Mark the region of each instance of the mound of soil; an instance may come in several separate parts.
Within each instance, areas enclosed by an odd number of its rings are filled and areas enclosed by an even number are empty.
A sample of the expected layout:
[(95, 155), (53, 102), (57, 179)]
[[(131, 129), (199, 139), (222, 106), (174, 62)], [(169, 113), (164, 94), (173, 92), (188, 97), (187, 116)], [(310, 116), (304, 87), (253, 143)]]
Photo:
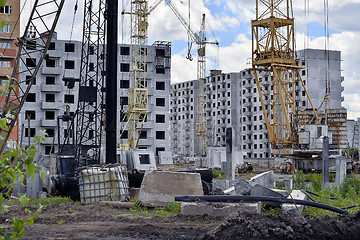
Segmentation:
[(326, 217), (321, 219), (315, 218), (311, 219), (308, 217), (295, 217), (287, 215), (281, 215), (277, 216), (271, 215), (266, 215), (247, 213), (236, 214), (231, 216), (213, 230), (204, 235), (202, 239), (206, 240), (213, 239), (281, 239), (349, 239), (360, 239), (360, 211), (358, 213), (354, 215), (331, 217)]

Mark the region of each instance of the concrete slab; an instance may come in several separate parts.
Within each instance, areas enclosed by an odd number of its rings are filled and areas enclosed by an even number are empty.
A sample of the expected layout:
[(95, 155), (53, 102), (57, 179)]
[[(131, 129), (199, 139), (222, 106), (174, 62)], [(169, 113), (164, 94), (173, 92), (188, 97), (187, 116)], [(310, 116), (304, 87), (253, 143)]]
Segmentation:
[(234, 186), (236, 195), (250, 195), (250, 192), (252, 188), (255, 184), (254, 183), (249, 181), (245, 179), (236, 179), (235, 183), (234, 181)]
[(225, 195), (235, 195), (235, 188), (233, 187), (230, 188), (223, 191)]
[(175, 196), (180, 195), (203, 195), (203, 191), (200, 173), (169, 172), (167, 171), (150, 171), (145, 173), (139, 193), (138, 200), (143, 204), (150, 207), (165, 206), (175, 200)]
[(256, 184), (258, 184), (265, 187), (269, 187), (274, 188), (275, 186), (275, 179), (274, 172), (272, 171), (269, 171), (262, 173), (255, 176), (250, 179), (250, 181)]
[(43, 191), (43, 183), (38, 170), (37, 170), (35, 175), (33, 179), (31, 178), (27, 178), (26, 190), (26, 194), (28, 198), (38, 198)]
[(346, 159), (345, 157), (341, 156), (340, 157), (336, 159), (336, 172), (335, 185), (339, 188), (341, 184), (345, 179), (346, 175), (346, 166), (348, 161), (350, 161), (350, 159)]
[[(289, 214), (295, 216), (301, 216), (301, 215), (303, 211), (304, 207), (303, 205), (287, 204), (283, 204), (282, 209), (283, 213)], [(291, 199), (306, 200), (307, 198), (305, 194), (300, 190), (293, 190), (288, 198)]]
[(159, 164), (165, 165), (169, 165), (173, 164), (172, 153), (173, 152), (167, 151), (160, 151), (159, 154)]
[[(251, 189), (250, 194), (252, 196), (270, 197), (285, 198), (282, 194), (265, 187), (262, 186), (258, 184)], [(266, 203), (268, 205), (278, 208), (280, 208), (280, 203), (272, 202), (263, 202)]]
[(270, 189), (273, 191), (279, 193), (285, 197), (286, 198), (291, 194), (286, 190), (274, 189)]
[(229, 203), (211, 202), (213, 203), (207, 202), (183, 202), (181, 206), (181, 214), (189, 216), (201, 215), (218, 216), (228, 216), (235, 212), (244, 212), (261, 213), (261, 202), (253, 203)]
[(223, 191), (227, 189), (228, 189), (233, 186), (234, 181), (230, 180), (218, 179), (213, 179), (212, 185), (212, 189), (218, 189), (216, 188), (223, 190)]
[(293, 179), (285, 179), (284, 181), (286, 190), (289, 191), (291, 191), (293, 188)]

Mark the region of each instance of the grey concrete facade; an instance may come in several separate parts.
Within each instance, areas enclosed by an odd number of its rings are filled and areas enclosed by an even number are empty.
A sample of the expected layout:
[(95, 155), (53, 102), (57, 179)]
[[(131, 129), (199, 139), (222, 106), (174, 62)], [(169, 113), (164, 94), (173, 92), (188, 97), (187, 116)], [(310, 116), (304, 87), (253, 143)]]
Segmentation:
[(354, 148), (358, 148), (359, 150), (360, 144), (360, 118), (356, 119), (358, 120), (347, 120), (346, 127), (347, 132), (347, 136), (348, 148), (350, 149)]
[[(219, 70), (210, 71), (210, 76), (206, 78), (205, 91), (206, 96), (205, 113), (207, 128), (207, 147), (225, 147), (225, 129), (231, 126), (233, 131), (235, 151), (240, 151), (244, 159), (268, 159), (272, 157), (270, 144), (262, 108), (253, 72), (249, 70), (243, 70), (239, 72), (223, 73)], [(306, 49), (297, 52), (297, 64), (305, 68), (299, 72), (306, 85), (315, 108), (320, 106), (325, 94), (325, 79), (323, 75), (329, 63), (329, 76), (331, 88), (330, 101), (330, 108), (340, 108), (343, 100), (341, 94), (343, 90), (341, 72), (340, 51), (329, 51), (329, 59), (323, 50)], [(171, 84), (171, 146), (174, 155), (188, 159), (196, 155), (196, 150), (193, 146), (196, 139), (193, 126), (196, 118), (196, 107), (193, 99), (197, 97), (197, 80)], [(299, 80), (296, 84), (296, 105), (300, 111), (311, 107)], [(266, 77), (264, 81), (272, 81)], [(269, 94), (271, 89), (269, 85)]]
[[(50, 48), (47, 53), (49, 56), (48, 60), (44, 61), (36, 77), (36, 82), (30, 90), (30, 95), (24, 105), (19, 116), (19, 139), (22, 135), (22, 142), (23, 146), (28, 145), (28, 140), (33, 141), (33, 136), (41, 130), (46, 130), (48, 135), (45, 143), (41, 144), (35, 159), (40, 165), (48, 165), (49, 157), (50, 153), (57, 152), (57, 117), (62, 115), (67, 111), (73, 115), (77, 108), (78, 88), (78, 81), (73, 89), (66, 88), (63, 79), (64, 77), (79, 78), (80, 74), (81, 54), (82, 43), (78, 41), (59, 40), (54, 39)], [(156, 42), (152, 45), (147, 46), (147, 55), (146, 59), (147, 65), (146, 81), (148, 89), (148, 111), (147, 120), (143, 128), (143, 133), (139, 143), (138, 148), (143, 149), (148, 149), (157, 154), (161, 151), (170, 151), (169, 122), (170, 116), (169, 112), (171, 45), (169, 42)], [(127, 108), (127, 99), (129, 83), (130, 49), (130, 45), (118, 45), (118, 96), (117, 125), (120, 126), (121, 117)], [(67, 123), (63, 122), (60, 127), (61, 140), (63, 138)], [(26, 75), (20, 75), (23, 86), (26, 86)], [(90, 56), (90, 60), (96, 60), (95, 56)], [(38, 59), (40, 57), (35, 55), (30, 58)], [(20, 70), (27, 67), (22, 63)], [(30, 138), (27, 129), (30, 125)], [(30, 121), (26, 120), (28, 115), (30, 115)]]

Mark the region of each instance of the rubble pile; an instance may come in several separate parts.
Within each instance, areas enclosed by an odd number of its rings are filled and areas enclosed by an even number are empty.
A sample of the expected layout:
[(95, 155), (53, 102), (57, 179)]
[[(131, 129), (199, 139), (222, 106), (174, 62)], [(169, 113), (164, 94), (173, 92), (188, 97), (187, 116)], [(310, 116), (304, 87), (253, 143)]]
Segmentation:
[(202, 237), (203, 240), (217, 239), (286, 239), (359, 239), (360, 230), (359, 226), (360, 222), (360, 212), (354, 215), (332, 217), (318, 218), (311, 219), (307, 217), (294, 217), (290, 215), (284, 214), (276, 216), (274, 215), (265, 215), (242, 212), (230, 216), (221, 224), (212, 231)]

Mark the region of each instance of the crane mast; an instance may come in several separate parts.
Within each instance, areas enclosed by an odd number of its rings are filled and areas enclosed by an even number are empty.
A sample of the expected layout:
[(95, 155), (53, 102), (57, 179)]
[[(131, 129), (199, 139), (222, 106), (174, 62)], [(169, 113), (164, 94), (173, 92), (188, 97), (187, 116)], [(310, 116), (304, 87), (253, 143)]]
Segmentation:
[(149, 13), (148, 6), (148, 1), (144, 0), (133, 0), (131, 3), (131, 47), (130, 58), (131, 56), (130, 65), (130, 86), (128, 90), (128, 107), (125, 115), (122, 120), (122, 124), (124, 127), (120, 134), (120, 136), (124, 134), (127, 127), (128, 143), (120, 143), (120, 148), (125, 150), (128, 149), (136, 149), (139, 139), (142, 127), (146, 119), (148, 110), (147, 103), (148, 105), (148, 92), (146, 84), (146, 57), (147, 53), (146, 48), (148, 41), (148, 17)]
[(79, 165), (91, 163), (100, 163), (100, 148), (103, 126), (103, 109), (102, 104), (104, 101), (103, 89), (104, 85), (105, 56), (104, 52), (105, 40), (105, 21), (104, 17), (105, 9), (105, 0), (94, 1), (92, 0), (86, 0), (84, 4), (84, 11), (83, 32), (79, 90), (78, 104), (76, 116), (76, 149), (75, 158)]
[(205, 106), (205, 97), (204, 88), (205, 84), (206, 64), (206, 44), (213, 44), (217, 45), (220, 44), (216, 41), (214, 42), (210, 42), (206, 40), (205, 18), (205, 14), (202, 15), (202, 20), (200, 29), (199, 33), (193, 32), (189, 25), (181, 14), (177, 10), (170, 0), (165, 0), (165, 1), (178, 19), (185, 28), (192, 40), (196, 42), (198, 48), (197, 51), (198, 54), (197, 59), (197, 78), (198, 88), (199, 94), (197, 100), (197, 113), (195, 129), (199, 150), (198, 154), (201, 156), (206, 156), (206, 145), (207, 147), (206, 138), (206, 133)]
[[(0, 128), (0, 153), (4, 150), (6, 143), (13, 128), (17, 122), (18, 117), (22, 107), (35, 80), (37, 74), (43, 61), (46, 57), (46, 53), (50, 45), (57, 22), (64, 4), (65, 0), (36, 0), (33, 7), (28, 21), (24, 31), (24, 35), (17, 40), (18, 52), (8, 86), (6, 90), (6, 95), (0, 99), (2, 105), (1, 112), (1, 117), (7, 119), (7, 129)], [(39, 54), (40, 58), (37, 61), (31, 57), (34, 54)], [(19, 72), (20, 63), (25, 65), (25, 70)], [(25, 81), (28, 83), (25, 88), (21, 86)], [(20, 79), (26, 75), (31, 76), (26, 79)], [(44, 33), (46, 33), (46, 37), (42, 37)]]
[(290, 0), (256, 0), (256, 19), (252, 21), (252, 66), (263, 111), (272, 148), (274, 154), (292, 154), (298, 143), (298, 132), (299, 126), (297, 118), (296, 99), (296, 82), (299, 80), (305, 91), (317, 120), (319, 120), (299, 71), (302, 67), (297, 66), (295, 61), (294, 18), (290, 17)]
[(202, 22), (199, 34), (201, 41), (197, 42), (198, 47), (197, 66), (197, 72), (198, 92), (199, 94), (197, 100), (197, 108), (196, 131), (196, 135), (198, 139), (198, 143), (200, 156), (206, 156), (206, 132), (205, 109), (205, 96), (204, 91), (205, 83), (206, 61), (206, 54), (205, 50), (206, 44), (205, 16), (204, 13), (202, 17)]

